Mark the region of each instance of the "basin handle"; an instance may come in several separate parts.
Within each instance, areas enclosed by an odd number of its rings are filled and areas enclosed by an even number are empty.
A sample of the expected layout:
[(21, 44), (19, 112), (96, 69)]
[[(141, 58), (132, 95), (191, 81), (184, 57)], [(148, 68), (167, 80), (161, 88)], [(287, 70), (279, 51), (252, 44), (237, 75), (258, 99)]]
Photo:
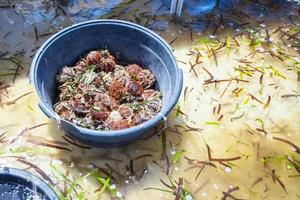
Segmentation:
[(46, 116), (51, 119), (55, 119), (59, 128), (63, 128), (65, 129), (70, 131), (68, 132), (72, 132), (77, 133), (81, 131), (79, 130), (78, 130), (77, 126), (73, 126), (75, 125), (59, 117), (56, 113), (54, 115), (50, 110), (49, 112), (49, 108), (43, 103), (41, 101), (38, 105), (39, 107)]
[(168, 123), (167, 118), (165, 115), (160, 112), (160, 113), (157, 114), (161, 117), (162, 117), (162, 120), (163, 126), (159, 131), (158, 130), (156, 134), (158, 134), (158, 135), (162, 133), (163, 131), (169, 127)]

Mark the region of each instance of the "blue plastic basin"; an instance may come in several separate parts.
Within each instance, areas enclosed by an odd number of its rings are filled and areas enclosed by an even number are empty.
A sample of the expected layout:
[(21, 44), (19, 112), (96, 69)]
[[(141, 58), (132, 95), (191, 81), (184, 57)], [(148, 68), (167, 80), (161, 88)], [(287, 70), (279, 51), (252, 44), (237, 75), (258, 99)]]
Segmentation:
[(47, 184), (37, 177), (25, 171), (19, 169), (4, 167), (0, 167), (0, 200), (23, 200), (27, 199), (29, 200), (33, 200), (37, 198), (41, 200), (59, 200), (54, 192)]
[[(50, 118), (55, 118), (60, 121), (62, 128), (68, 133), (82, 142), (91, 146), (100, 147), (113, 147), (127, 144), (146, 135), (149, 130), (159, 124), (170, 112), (177, 102), (181, 92), (183, 81), (182, 72), (178, 67), (169, 45), (160, 36), (148, 29), (133, 23), (117, 20), (94, 20), (77, 24), (62, 30), (51, 37), (43, 44), (36, 54), (31, 65), (30, 79), (34, 84), (41, 101), (39, 105), (42, 111)], [(75, 125), (67, 121), (58, 118), (53, 109), (57, 94), (57, 87), (55, 77), (59, 70), (65, 65), (72, 66), (82, 57), (92, 50), (106, 48), (117, 56), (117, 60), (129, 63), (136, 63), (151, 70), (155, 74), (157, 81), (156, 87), (163, 92), (163, 104), (161, 113), (143, 124), (126, 129), (113, 131), (106, 131), (92, 130)]]

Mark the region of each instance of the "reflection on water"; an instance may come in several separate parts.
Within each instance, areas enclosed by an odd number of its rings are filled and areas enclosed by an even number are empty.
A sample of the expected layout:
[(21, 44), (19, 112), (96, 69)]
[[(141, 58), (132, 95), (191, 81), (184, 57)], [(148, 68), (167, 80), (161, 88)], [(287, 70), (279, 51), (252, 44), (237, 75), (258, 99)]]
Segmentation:
[[(68, 199), (110, 199), (110, 197), (130, 199), (174, 199), (177, 194), (183, 199), (299, 199), (300, 141), (299, 84), (300, 79), (299, 42), (299, 4), (291, 2), (276, 4), (265, 1), (232, 1), (237, 6), (223, 5), (224, 9), (218, 8), (204, 15), (188, 16), (188, 0), (184, 6), (182, 17), (176, 18), (169, 15), (170, 4), (168, 0), (128, 1), (41, 1), (33, 1), (10, 0), (11, 4), (4, 2), (0, 4), (0, 62), (1, 66), (0, 79), (0, 156), (0, 164), (22, 168), (30, 171), (41, 177), (54, 187), (57, 193)], [(57, 126), (55, 122), (46, 118), (37, 106), (39, 100), (28, 80), (28, 71), (31, 60), (37, 49), (48, 37), (62, 28), (77, 22), (98, 18), (108, 18), (128, 20), (152, 29), (165, 38), (173, 48), (178, 64), (184, 71), (184, 88), (178, 104), (168, 118), (170, 127), (164, 134), (147, 139), (138, 141), (126, 147), (111, 149), (95, 149), (85, 146), (66, 136)], [(22, 159), (34, 164), (29, 167)]]

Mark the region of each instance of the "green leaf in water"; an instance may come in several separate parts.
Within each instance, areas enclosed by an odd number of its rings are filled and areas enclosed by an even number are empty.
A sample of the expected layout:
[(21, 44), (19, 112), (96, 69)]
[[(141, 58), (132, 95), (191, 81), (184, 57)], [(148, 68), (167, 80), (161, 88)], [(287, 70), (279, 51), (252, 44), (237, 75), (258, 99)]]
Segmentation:
[(78, 195), (78, 200), (84, 200), (84, 192), (80, 192)]
[(175, 151), (175, 152), (172, 156), (172, 163), (173, 165), (177, 164), (177, 163), (182, 157), (186, 151), (184, 150), (179, 150)]
[(183, 190), (182, 199), (185, 200), (193, 200), (194, 199), (191, 192), (187, 189), (189, 188), (184, 187)]
[(243, 102), (243, 105), (245, 105), (249, 103), (250, 99), (250, 97), (246, 98)]
[(34, 112), (34, 110), (32, 106), (31, 105), (27, 105), (27, 109), (28, 107), (29, 111)]
[(209, 125), (220, 125), (220, 122), (216, 121), (207, 121), (206, 124)]
[(102, 184), (102, 187), (100, 191), (99, 190), (99, 194), (101, 194), (105, 192), (106, 191), (108, 191), (111, 197), (119, 199), (122, 197), (121, 193), (119, 193), (117, 189), (115, 184), (111, 184), (111, 179), (110, 177), (104, 178), (102, 177), (98, 174), (96, 174), (96, 177), (98, 181)]
[(262, 119), (258, 118), (254, 120), (256, 121), (254, 122), (258, 122), (260, 126), (260, 127), (264, 129), (264, 121)]
[(201, 37), (197, 39), (196, 42), (197, 45), (203, 45), (214, 44), (212, 45), (218, 44), (218, 42), (214, 40), (207, 37)]
[(267, 69), (271, 69), (273, 71), (274, 75), (284, 79), (286, 79), (286, 78), (278, 69), (274, 69), (276, 68), (271, 65), (270, 64), (267, 68)]
[(293, 165), (289, 163), (286, 163), (286, 169), (291, 170), (293, 167)]
[(296, 26), (297, 27), (292, 27), (290, 30), (290, 31), (295, 33), (300, 32), (300, 28)]
[(176, 110), (176, 117), (177, 117), (181, 114), (180, 105), (179, 105)]
[(42, 154), (47, 154), (48, 152), (49, 151), (40, 148), (34, 147), (36, 148), (24, 147), (19, 147), (17, 148), (12, 148), (10, 149), (11, 153), (16, 154), (26, 153), (27, 155)]
[[(86, 178), (92, 174), (94, 174), (96, 170), (94, 170), (82, 177), (77, 178), (75, 181), (74, 181), (69, 178), (55, 165), (51, 161), (50, 166), (51, 170), (54, 175), (55, 176), (62, 180), (66, 181), (66, 182), (68, 186), (67, 191), (67, 195), (66, 199), (72, 199), (72, 195), (76, 188), (80, 188), (81, 187), (80, 184), (82, 181), (82, 180)], [(80, 192), (77, 196), (77, 199), (84, 199), (84, 192)]]
[(102, 185), (102, 187), (100, 191), (99, 190), (99, 194), (102, 194), (106, 189), (110, 187), (110, 178), (105, 179), (101, 177), (98, 177), (97, 179)]

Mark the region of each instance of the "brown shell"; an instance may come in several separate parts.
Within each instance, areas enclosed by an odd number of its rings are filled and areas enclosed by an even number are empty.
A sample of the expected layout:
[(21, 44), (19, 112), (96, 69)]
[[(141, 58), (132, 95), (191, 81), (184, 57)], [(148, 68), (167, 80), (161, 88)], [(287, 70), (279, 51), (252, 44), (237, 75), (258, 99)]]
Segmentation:
[(111, 110), (117, 110), (120, 105), (119, 101), (116, 100), (112, 98), (110, 98), (110, 106)]
[(130, 77), (134, 77), (134, 76), (138, 77), (137, 76), (141, 71), (142, 70), (140, 66), (136, 64), (130, 64), (132, 65), (128, 65), (126, 68), (126, 72), (127, 71)]
[(135, 96), (139, 96), (143, 94), (144, 90), (143, 86), (141, 82), (130, 81), (128, 85), (127, 84), (128, 90), (128, 92)]
[(115, 100), (119, 100), (127, 90), (127, 88), (123, 86), (123, 84), (122, 83), (117, 81), (113, 81), (109, 87), (109, 95), (115, 99)]
[(108, 127), (109, 125), (110, 129), (114, 130), (118, 130), (128, 128), (130, 127), (130, 123), (126, 120), (113, 120), (108, 122)]
[(156, 80), (154, 74), (152, 74), (150, 70), (149, 70), (143, 69), (145, 70), (141, 70), (141, 71), (138, 75), (138, 80), (143, 84), (144, 88), (149, 88), (153, 86)]
[(134, 115), (132, 119), (132, 125), (137, 125), (141, 124), (146, 121), (152, 118), (151, 117), (148, 113), (147, 113), (144, 111), (140, 111)]
[(61, 116), (65, 119), (70, 119), (72, 113), (64, 104), (66, 103), (62, 102), (58, 104), (55, 106), (55, 111)]
[(125, 104), (121, 105), (120, 106), (118, 110), (118, 111), (124, 119), (127, 119), (131, 117), (132, 115), (133, 117), (133, 110), (127, 105), (123, 105)]
[[(148, 88), (154, 85), (155, 81), (154, 75), (148, 69), (142, 69), (138, 64), (131, 64), (125, 67), (116, 64), (116, 58), (105, 49), (100, 51), (91, 51), (85, 58), (81, 60), (72, 68), (67, 67), (63, 68), (57, 76), (60, 102), (55, 107), (55, 111), (60, 115), (66, 119), (81, 126), (87, 127), (93, 129), (108, 129), (116, 130), (128, 128), (132, 126), (140, 124), (150, 119), (160, 111), (162, 102), (161, 99), (151, 98), (159, 92)], [(90, 75), (93, 79), (90, 81), (85, 81)], [(91, 73), (89, 69), (95, 70)], [(90, 65), (94, 65), (92, 69)]]
[(108, 94), (104, 93), (100, 93), (96, 95), (94, 99), (94, 105), (97, 106), (104, 106), (106, 108), (110, 108), (111, 104), (110, 98)]
[(100, 69), (98, 70), (106, 72), (110, 72), (114, 71), (116, 65), (115, 60), (115, 58), (111, 55), (110, 55), (106, 57), (101, 57), (101, 58), (97, 65), (97, 69)]
[(94, 65), (98, 63), (102, 57), (101, 53), (98, 51), (91, 51), (86, 57), (86, 61), (88, 65)]
[(128, 84), (130, 81), (130, 77), (126, 71), (127, 70), (123, 70), (121, 69), (119, 70), (115, 70), (113, 74), (113, 78), (117, 81), (121, 82), (124, 86)]
[(77, 73), (77, 71), (84, 71), (87, 67), (88, 65), (85, 60), (80, 60), (82, 61), (77, 62), (75, 66), (74, 65), (74, 69)]
[(75, 73), (73, 69), (73, 68), (66, 66), (64, 66), (60, 72), (58, 78), (59, 76), (58, 80), (61, 84), (62, 83), (74, 77)]
[(91, 109), (91, 114), (93, 119), (98, 120), (100, 120), (105, 121), (107, 118), (109, 114), (108, 110), (104, 107), (103, 108), (102, 106), (100, 111), (93, 109)]

